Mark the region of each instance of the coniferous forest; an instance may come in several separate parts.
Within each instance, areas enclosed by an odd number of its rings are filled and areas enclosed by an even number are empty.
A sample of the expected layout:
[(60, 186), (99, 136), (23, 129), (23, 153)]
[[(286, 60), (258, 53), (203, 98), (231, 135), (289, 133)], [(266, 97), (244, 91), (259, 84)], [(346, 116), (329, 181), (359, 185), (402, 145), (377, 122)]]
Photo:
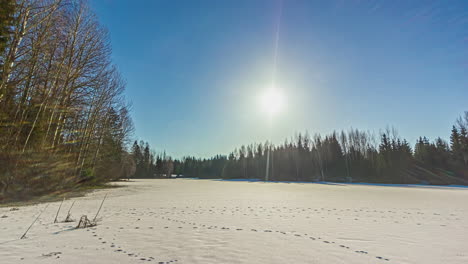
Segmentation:
[(132, 171), (131, 160), (126, 151), (127, 140), (132, 130), (132, 125), (129, 115), (129, 109), (122, 95), (126, 85), (119, 72), (110, 60), (111, 52), (108, 34), (88, 7), (86, 1), (44, 0), (0, 0), (0, 198), (44, 193), (74, 187), (80, 184), (94, 184), (126, 176)]
[(272, 181), (325, 181), (348, 182), (392, 183), (405, 184), (413, 183), (432, 184), (468, 184), (468, 111), (453, 124), (449, 143), (439, 137), (432, 142), (425, 137), (420, 137), (414, 146), (399, 136), (397, 130), (388, 128), (376, 135), (370, 132), (356, 129), (332, 133), (324, 136), (317, 134), (312, 136), (307, 133), (299, 134), (277, 146), (267, 142), (242, 146), (228, 155), (218, 155), (209, 159), (202, 159), (194, 157), (186, 157), (180, 160), (174, 160), (165, 155), (155, 155), (150, 149), (148, 143), (134, 143), (131, 153), (135, 157), (136, 177), (150, 178), (167, 176), (172, 174), (187, 177), (235, 179), (265, 179), (268, 166), (268, 179)]

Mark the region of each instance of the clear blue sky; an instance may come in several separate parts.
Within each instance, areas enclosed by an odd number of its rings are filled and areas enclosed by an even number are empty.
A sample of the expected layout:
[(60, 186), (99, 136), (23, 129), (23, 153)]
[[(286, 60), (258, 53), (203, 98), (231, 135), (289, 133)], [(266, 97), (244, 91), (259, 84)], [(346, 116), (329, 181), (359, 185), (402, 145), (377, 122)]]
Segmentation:
[[(378, 131), (388, 125), (396, 127), (401, 135), (413, 144), (419, 135), (433, 139), (438, 136), (448, 139), (451, 127), (457, 117), (468, 110), (468, 0), (414, 1), (344, 0), (338, 1), (284, 0), (282, 6), (278, 0), (91, 0), (91, 5), (103, 25), (109, 29), (113, 48), (113, 58), (127, 82), (126, 96), (133, 104), (133, 116), (137, 138), (147, 141), (158, 151), (165, 150), (176, 157), (191, 155), (206, 157), (219, 153), (224, 155), (243, 144), (266, 141), (269, 137), (277, 144), (301, 131), (326, 133), (351, 127)], [(277, 66), (276, 85), (281, 88), (286, 98), (286, 108), (269, 123), (258, 107), (257, 96), (271, 84), (274, 58), (276, 26), (282, 9)]]

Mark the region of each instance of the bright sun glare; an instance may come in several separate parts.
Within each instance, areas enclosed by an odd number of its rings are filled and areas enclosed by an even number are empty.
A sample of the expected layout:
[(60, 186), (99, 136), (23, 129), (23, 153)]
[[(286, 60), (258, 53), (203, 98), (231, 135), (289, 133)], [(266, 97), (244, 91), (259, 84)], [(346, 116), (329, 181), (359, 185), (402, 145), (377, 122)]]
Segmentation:
[(260, 106), (262, 110), (263, 111), (270, 115), (272, 115), (276, 114), (282, 110), (284, 106), (284, 97), (282, 93), (279, 90), (275, 89), (269, 89), (264, 92), (260, 97)]

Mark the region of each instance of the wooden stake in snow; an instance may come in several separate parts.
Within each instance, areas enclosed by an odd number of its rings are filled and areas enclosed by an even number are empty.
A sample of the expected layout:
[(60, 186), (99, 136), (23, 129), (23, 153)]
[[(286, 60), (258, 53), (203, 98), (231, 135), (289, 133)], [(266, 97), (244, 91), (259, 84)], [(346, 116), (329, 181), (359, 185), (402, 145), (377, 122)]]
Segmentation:
[(60, 205), (56, 214), (56, 216), (54, 220), (54, 223), (57, 223), (58, 222), (57, 219), (58, 216), (63, 203), (65, 199), (65, 197), (64, 197)]
[(106, 193), (105, 197), (104, 197), (102, 202), (98, 210), (96, 215), (93, 220), (93, 222), (95, 222), (98, 215), (100, 211), (107, 196), (107, 195)]
[(36, 218), (28, 228), (25, 233), (24, 233), (20, 239), (22, 239), (26, 238), (26, 235), (27, 233), (33, 225), (38, 219), (41, 215), (47, 208), (49, 205), (48, 203), (45, 207)]
[(75, 202), (74, 200), (68, 211), (66, 219), (65, 218), (64, 222), (72, 222), (73, 220), (71, 218), (71, 213), (70, 215), (71, 210), (73, 207), (75, 203)]
[(70, 214), (71, 210), (73, 207), (75, 203), (75, 202), (74, 200), (70, 208), (69, 209), (67, 214)]

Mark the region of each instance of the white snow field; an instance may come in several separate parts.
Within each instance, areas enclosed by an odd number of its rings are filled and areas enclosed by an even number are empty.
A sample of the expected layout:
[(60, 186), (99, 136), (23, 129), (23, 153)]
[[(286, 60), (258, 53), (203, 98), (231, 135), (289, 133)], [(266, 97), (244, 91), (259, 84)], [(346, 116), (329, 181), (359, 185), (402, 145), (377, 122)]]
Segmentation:
[(60, 202), (51, 203), (29, 232), (26, 239), (19, 239), (24, 232), (46, 204), (20, 207), (13, 211), (9, 208), (0, 208), (0, 263), (233, 263), (425, 263), (468, 263), (468, 189), (457, 188), (409, 187), (392, 187), (331, 184), (241, 182), (204, 180), (177, 179), (173, 180), (136, 180), (120, 184), (127, 187), (94, 191), (85, 197), (73, 198), (64, 202), (59, 218), (63, 221), (72, 202), (76, 201), (71, 213), (75, 219), (85, 214), (93, 218), (105, 194), (109, 194), (99, 217), (99, 224), (93, 228), (73, 230), (77, 223), (53, 223)]

